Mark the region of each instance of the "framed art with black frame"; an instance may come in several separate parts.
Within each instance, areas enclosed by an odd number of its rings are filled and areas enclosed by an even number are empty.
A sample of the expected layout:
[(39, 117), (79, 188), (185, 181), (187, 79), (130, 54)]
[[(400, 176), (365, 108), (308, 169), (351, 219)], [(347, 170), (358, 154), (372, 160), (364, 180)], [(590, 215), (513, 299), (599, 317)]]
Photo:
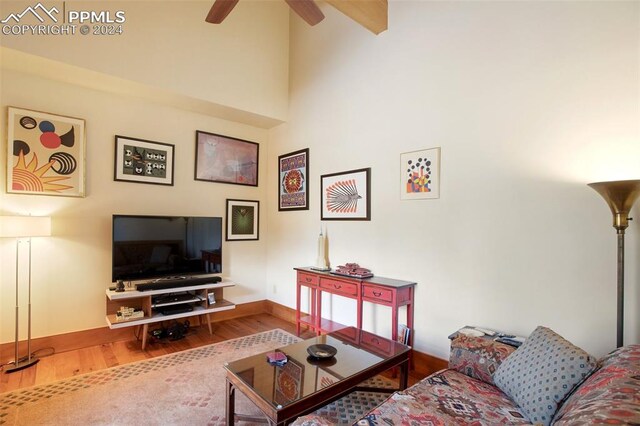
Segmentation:
[(371, 203), (371, 191), (370, 184), (371, 168), (365, 168), (354, 170), (324, 175), (321, 176), (321, 220), (371, 220), (371, 213), (370, 209)]
[(166, 185), (172, 186), (174, 177), (174, 145), (158, 142), (117, 135), (115, 137), (115, 151), (114, 180), (139, 183)]
[(259, 240), (259, 201), (246, 200), (226, 199), (226, 241), (236, 241)]
[(309, 210), (309, 195), (308, 184), (309, 162), (309, 148), (278, 156), (279, 183), (279, 202), (278, 211), (304, 210)]
[(258, 186), (259, 144), (244, 140), (202, 131), (196, 131), (196, 141), (195, 180), (251, 186)]

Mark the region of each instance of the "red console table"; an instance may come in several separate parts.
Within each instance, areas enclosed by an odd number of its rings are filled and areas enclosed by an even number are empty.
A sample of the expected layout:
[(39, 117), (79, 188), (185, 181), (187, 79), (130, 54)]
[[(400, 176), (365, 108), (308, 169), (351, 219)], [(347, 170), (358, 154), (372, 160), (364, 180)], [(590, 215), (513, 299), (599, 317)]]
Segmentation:
[[(417, 283), (380, 277), (375, 277), (364, 279), (335, 275), (328, 272), (317, 271), (307, 267), (293, 268), (297, 271), (296, 300), (296, 331), (299, 336), (301, 325), (305, 325), (318, 334), (333, 332), (345, 326), (322, 318), (322, 291), (356, 300), (357, 306), (356, 322), (358, 330), (362, 328), (362, 312), (363, 302), (368, 302), (392, 307), (392, 340), (397, 340), (398, 322), (398, 309), (403, 306), (407, 306), (407, 326), (411, 331), (409, 338), (409, 345), (413, 347), (414, 303), (414, 290)], [(308, 313), (301, 312), (301, 290), (303, 286), (308, 287), (311, 295), (311, 305)]]

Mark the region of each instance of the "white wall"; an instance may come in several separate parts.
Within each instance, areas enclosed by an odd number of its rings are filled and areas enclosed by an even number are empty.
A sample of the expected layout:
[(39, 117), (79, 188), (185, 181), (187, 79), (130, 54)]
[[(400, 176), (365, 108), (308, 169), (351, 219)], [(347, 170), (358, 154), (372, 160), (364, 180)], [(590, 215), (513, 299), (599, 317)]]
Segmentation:
[[(526, 335), (538, 325), (546, 325), (598, 356), (615, 347), (615, 319), (616, 241), (607, 204), (585, 183), (602, 180), (640, 178), (640, 56), (640, 3), (634, 2), (442, 2), (390, 1), (389, 30), (376, 37), (329, 7), (323, 9), (328, 18), (313, 29), (292, 19), (290, 110), (289, 122), (271, 130), (269, 149), (269, 187), (268, 298), (295, 307), (294, 267), (314, 264), (316, 237), (320, 226), (319, 175), (365, 167), (372, 167), (372, 220), (368, 222), (327, 222), (332, 266), (354, 261), (372, 269), (376, 275), (417, 281), (416, 349), (445, 358), (449, 355), (447, 334), (468, 323)], [(399, 201), (399, 153), (442, 146), (441, 198), (436, 200)], [(277, 212), (277, 155), (306, 147), (310, 148), (311, 209), (303, 212)], [(626, 343), (640, 342), (639, 224), (633, 221), (627, 233)], [(365, 327), (389, 334), (384, 309), (367, 309)], [(330, 308), (334, 318), (355, 322), (355, 312), (335, 299)]]
[[(288, 30), (289, 12), (285, 2), (242, 0), (221, 25), (210, 24), (204, 21), (213, 1), (113, 1), (103, 2), (66, 0), (64, 10), (109, 11), (112, 17), (118, 9), (125, 12), (126, 21), (122, 25), (122, 35), (81, 35), (78, 28), (74, 36), (44, 35), (0, 35), (0, 42), (3, 46), (95, 71), (141, 83), (195, 98), (282, 120), (286, 119), (288, 87)], [(0, 2), (1, 20), (10, 13), (20, 13), (33, 1), (4, 1)], [(26, 16), (21, 23), (39, 24), (34, 18)], [(56, 6), (62, 11), (62, 1), (45, 3), (49, 7)]]
[[(259, 200), (262, 205), (266, 204), (266, 157), (262, 155), (259, 166), (259, 188), (194, 181), (195, 148), (195, 130), (201, 130), (223, 134), (265, 144), (268, 131), (137, 99), (92, 90), (4, 69), (1, 75), (0, 104), (4, 110), (0, 124), (5, 130), (7, 105), (16, 106), (86, 119), (87, 179), (87, 197), (79, 198), (6, 194), (6, 149), (2, 149), (0, 156), (0, 214), (21, 214), (48, 215), (52, 217), (52, 237), (33, 239), (33, 337), (39, 337), (105, 326), (105, 289), (111, 284), (111, 214), (152, 214), (210, 216), (226, 217), (225, 202), (227, 198)], [(174, 187), (113, 181), (115, 134), (175, 144), (175, 166)], [(238, 283), (238, 287), (225, 289), (225, 297), (238, 303), (264, 299), (267, 226), (263, 216), (260, 226), (260, 240), (255, 242), (223, 242), (223, 273)], [(0, 239), (1, 266), (0, 275), (0, 342), (13, 341), (14, 272), (15, 244), (13, 239)], [(26, 280), (21, 286), (22, 338), (26, 337)]]

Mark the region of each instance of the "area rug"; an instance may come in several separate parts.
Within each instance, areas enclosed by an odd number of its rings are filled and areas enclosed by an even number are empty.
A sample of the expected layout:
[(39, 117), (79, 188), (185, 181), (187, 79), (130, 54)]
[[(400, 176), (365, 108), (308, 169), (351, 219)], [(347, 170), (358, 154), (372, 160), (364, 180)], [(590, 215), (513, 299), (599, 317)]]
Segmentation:
[[(279, 329), (270, 331), (95, 372), (48, 384), (0, 394), (0, 425), (185, 425), (223, 425), (225, 420), (225, 376), (224, 363), (300, 341), (297, 337)], [(351, 424), (386, 398), (386, 394), (356, 392), (316, 412), (336, 424)], [(259, 410), (239, 392), (236, 397), (236, 412), (259, 415)], [(376, 378), (376, 385), (392, 386), (386, 379)]]

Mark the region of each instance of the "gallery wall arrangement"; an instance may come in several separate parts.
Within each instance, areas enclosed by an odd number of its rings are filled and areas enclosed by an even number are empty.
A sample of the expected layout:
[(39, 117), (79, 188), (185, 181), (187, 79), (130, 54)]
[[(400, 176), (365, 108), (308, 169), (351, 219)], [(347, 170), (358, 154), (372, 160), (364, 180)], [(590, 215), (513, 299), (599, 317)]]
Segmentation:
[(81, 197), (85, 197), (85, 120), (54, 114), (12, 107), (8, 107), (7, 182), (7, 193)]

